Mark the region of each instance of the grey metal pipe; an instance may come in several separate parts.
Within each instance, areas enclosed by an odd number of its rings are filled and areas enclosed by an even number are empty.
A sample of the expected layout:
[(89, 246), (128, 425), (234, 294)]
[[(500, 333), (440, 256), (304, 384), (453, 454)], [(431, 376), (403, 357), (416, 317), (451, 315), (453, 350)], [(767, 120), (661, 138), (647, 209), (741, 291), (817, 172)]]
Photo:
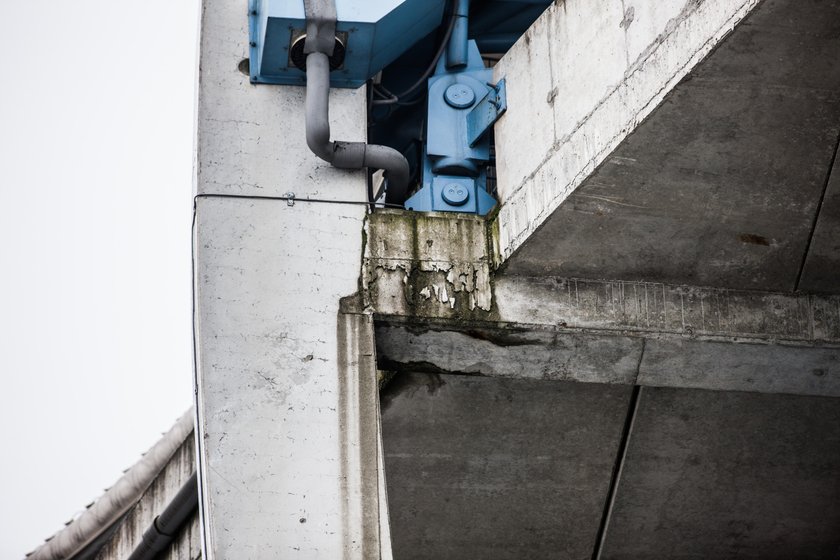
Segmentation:
[(196, 473), (193, 473), (160, 515), (154, 519), (151, 525), (144, 533), (141, 541), (127, 560), (153, 560), (164, 550), (168, 547), (191, 516), (198, 506), (198, 489)]
[(468, 61), (468, 32), (469, 0), (455, 0), (455, 10), (453, 16), (455, 20), (454, 26), (447, 47), (447, 51), (446, 68), (450, 70), (465, 67)]
[(327, 55), (321, 52), (313, 52), (306, 57), (306, 88), (305, 111), (307, 145), (314, 154), (338, 168), (357, 169), (368, 167), (384, 170), (388, 186), (386, 198), (388, 202), (402, 203), (406, 197), (409, 178), (409, 166), (406, 158), (395, 149), (380, 145), (371, 145), (361, 142), (352, 142), (330, 141), (329, 109), (329, 61)]

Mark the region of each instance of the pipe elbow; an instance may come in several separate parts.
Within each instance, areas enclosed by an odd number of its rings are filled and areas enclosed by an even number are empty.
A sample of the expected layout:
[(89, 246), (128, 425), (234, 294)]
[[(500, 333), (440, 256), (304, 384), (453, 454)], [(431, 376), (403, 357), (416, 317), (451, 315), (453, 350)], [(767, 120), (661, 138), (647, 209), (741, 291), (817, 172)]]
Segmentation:
[(405, 199), (410, 175), (408, 161), (401, 153), (390, 147), (378, 145), (368, 145), (362, 142), (330, 142), (329, 107), (329, 62), (327, 56), (319, 51), (307, 55), (306, 64), (306, 82), (305, 115), (306, 141), (309, 148), (316, 156), (338, 168), (357, 169), (364, 167), (383, 169), (388, 183), (387, 202), (402, 203)]
[(309, 148), (317, 157), (330, 163), (333, 161), (334, 151), (329, 140), (329, 130), (324, 131), (323, 127), (313, 127), (307, 121), (306, 134), (306, 141)]
[(407, 159), (398, 151), (388, 146), (376, 145), (366, 145), (364, 165), (370, 167), (384, 170), (388, 182), (387, 197), (388, 202), (401, 204), (405, 200), (410, 176), (410, 171)]
[(318, 52), (307, 55), (306, 62), (306, 78), (305, 117), (306, 139), (308, 147), (315, 155), (324, 160), (331, 163), (333, 159), (334, 150), (330, 140), (330, 131), (328, 107), (329, 97), (329, 64), (327, 56), (323, 53)]

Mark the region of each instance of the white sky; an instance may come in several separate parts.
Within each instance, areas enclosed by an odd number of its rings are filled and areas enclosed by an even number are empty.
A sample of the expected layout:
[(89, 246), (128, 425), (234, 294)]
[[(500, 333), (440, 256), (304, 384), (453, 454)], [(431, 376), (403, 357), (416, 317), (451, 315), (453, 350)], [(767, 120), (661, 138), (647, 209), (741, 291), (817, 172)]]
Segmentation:
[(93, 500), (165, 432), (192, 402), (190, 307), (190, 241), (193, 116), (198, 0), (150, 0), (131, 2), (108, 0), (1, 1), (0, 9), (0, 345), (0, 559), (22, 558)]

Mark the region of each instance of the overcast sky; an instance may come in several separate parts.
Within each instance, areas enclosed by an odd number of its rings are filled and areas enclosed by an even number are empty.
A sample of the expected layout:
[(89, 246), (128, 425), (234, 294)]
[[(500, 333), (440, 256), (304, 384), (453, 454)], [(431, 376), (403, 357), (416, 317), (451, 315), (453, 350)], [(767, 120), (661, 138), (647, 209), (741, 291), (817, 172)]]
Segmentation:
[(0, 559), (22, 558), (104, 491), (158, 439), (192, 403), (190, 307), (190, 236), (194, 93), (198, 0), (147, 0), (138, 3), (109, 0), (39, 1), (0, 1), (0, 240), (0, 446)]

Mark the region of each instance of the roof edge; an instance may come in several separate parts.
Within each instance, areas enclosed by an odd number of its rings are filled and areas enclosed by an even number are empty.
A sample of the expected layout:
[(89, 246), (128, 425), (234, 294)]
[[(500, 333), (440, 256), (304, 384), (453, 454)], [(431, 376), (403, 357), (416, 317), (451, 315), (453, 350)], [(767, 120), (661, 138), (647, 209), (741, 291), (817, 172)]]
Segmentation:
[(138, 461), (124, 473), (124, 475), (84, 512), (46, 542), (26, 556), (26, 560), (65, 560), (80, 552), (119, 519), (128, 509), (134, 505), (166, 465), (172, 456), (194, 430), (194, 409), (192, 407), (179, 418), (171, 429)]

